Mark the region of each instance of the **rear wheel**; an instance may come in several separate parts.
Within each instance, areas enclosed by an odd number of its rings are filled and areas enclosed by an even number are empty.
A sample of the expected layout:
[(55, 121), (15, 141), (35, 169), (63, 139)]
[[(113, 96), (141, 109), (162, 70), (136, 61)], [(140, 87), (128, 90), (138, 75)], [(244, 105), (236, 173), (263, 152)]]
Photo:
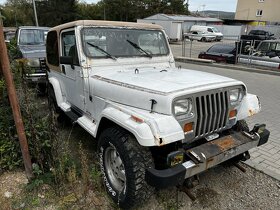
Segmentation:
[(119, 127), (112, 127), (103, 131), (99, 139), (98, 145), (99, 155), (99, 160), (104, 183), (107, 192), (112, 199), (122, 208), (131, 208), (137, 204), (143, 203), (153, 192), (153, 188), (145, 182), (145, 172), (146, 168), (152, 167), (152, 157), (150, 152), (147, 148), (140, 146), (134, 136)]
[(206, 42), (206, 38), (204, 37), (202, 37), (201, 40), (202, 42)]
[(48, 84), (48, 101), (49, 109), (52, 115), (55, 119), (58, 119), (59, 115), (60, 117), (61, 112), (60, 108), (58, 106), (55, 95), (54, 90), (52, 86), (53, 85)]
[(45, 83), (39, 83), (37, 86), (37, 91), (39, 95), (45, 95), (46, 93), (46, 88), (47, 90), (46, 85)]

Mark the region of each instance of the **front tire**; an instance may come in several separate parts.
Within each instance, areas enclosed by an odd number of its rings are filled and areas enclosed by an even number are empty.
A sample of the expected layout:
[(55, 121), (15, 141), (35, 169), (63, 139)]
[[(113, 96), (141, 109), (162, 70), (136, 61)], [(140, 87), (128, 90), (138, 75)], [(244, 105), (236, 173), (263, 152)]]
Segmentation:
[(153, 191), (152, 187), (145, 182), (145, 172), (146, 168), (152, 167), (152, 157), (150, 151), (146, 148), (140, 146), (134, 136), (119, 127), (112, 127), (103, 131), (99, 139), (98, 145), (99, 157), (99, 161), (105, 187), (108, 194), (121, 208), (127, 209), (139, 204), (149, 198)]

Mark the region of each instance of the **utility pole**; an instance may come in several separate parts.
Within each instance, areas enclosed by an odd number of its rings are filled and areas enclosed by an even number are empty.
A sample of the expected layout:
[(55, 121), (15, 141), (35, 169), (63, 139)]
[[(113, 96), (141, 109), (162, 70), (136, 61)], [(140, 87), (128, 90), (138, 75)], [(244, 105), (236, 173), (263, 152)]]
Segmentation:
[(33, 4), (34, 13), (36, 25), (38, 27), (39, 26), (38, 22), (37, 13), (36, 9), (35, 0), (32, 0)]
[(205, 17), (205, 6), (207, 5), (203, 4), (202, 6), (203, 10), (203, 17)]
[(15, 123), (16, 128), (21, 149), (26, 175), (29, 180), (33, 177), (31, 160), (26, 136), (20, 109), (14, 84), (12, 74), (10, 69), (10, 65), (8, 57), (6, 45), (4, 39), (3, 26), (1, 22), (0, 27), (0, 62), (2, 71), (5, 81), (8, 93), (8, 95), (13, 114), (13, 116)]

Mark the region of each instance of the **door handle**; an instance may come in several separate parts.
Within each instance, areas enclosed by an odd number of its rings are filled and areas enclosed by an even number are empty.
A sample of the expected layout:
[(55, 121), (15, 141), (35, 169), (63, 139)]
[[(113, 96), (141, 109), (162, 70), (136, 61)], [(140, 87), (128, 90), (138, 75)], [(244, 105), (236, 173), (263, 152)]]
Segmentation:
[(62, 73), (65, 74), (66, 74), (65, 70), (65, 66), (63, 64), (62, 67)]

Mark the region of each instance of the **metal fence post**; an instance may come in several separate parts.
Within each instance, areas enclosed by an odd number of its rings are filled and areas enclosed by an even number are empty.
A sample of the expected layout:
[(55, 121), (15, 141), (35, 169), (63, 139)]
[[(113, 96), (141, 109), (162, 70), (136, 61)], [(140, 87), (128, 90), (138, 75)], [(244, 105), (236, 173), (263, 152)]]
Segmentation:
[(193, 39), (190, 39), (190, 59), (192, 56), (192, 49)]
[(30, 157), (28, 145), (22, 118), (18, 101), (16, 91), (13, 80), (12, 74), (10, 69), (10, 65), (8, 57), (6, 45), (4, 39), (3, 26), (4, 25), (0, 24), (0, 62), (6, 85), (9, 99), (12, 110), (19, 141), (23, 158), (23, 161), (27, 178), (30, 179), (33, 177), (32, 170), (31, 158)]

